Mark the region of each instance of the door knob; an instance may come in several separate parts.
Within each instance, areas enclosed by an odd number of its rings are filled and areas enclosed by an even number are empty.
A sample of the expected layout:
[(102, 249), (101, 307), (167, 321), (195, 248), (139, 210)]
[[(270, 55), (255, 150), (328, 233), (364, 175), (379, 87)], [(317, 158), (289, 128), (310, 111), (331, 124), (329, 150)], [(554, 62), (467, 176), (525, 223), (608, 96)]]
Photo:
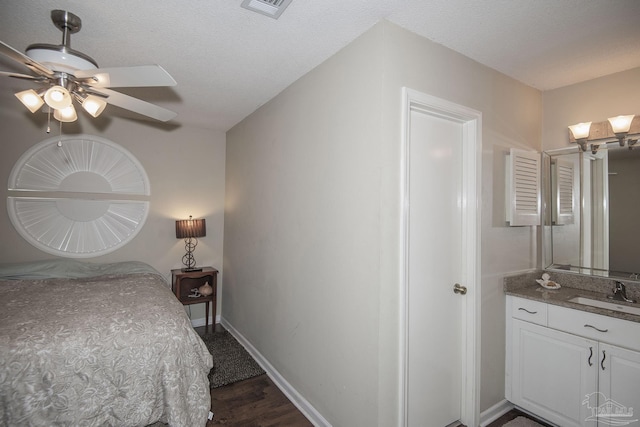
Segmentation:
[(467, 288), (464, 286), (459, 285), (461, 284), (456, 283), (453, 288), (454, 293), (464, 295), (467, 293)]

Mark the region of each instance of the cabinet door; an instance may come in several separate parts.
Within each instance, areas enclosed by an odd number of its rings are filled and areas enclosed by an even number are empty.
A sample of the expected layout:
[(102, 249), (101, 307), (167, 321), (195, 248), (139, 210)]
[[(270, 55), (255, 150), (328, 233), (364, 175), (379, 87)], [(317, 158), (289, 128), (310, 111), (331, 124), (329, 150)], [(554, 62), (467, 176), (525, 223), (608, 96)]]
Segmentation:
[(586, 418), (591, 414), (586, 405), (582, 405), (586, 395), (597, 391), (598, 361), (598, 342), (514, 319), (513, 320), (512, 337), (513, 341), (512, 350), (512, 399), (513, 403), (554, 423), (565, 427), (587, 425)]
[(632, 351), (608, 344), (600, 343), (598, 364), (599, 372), (599, 382), (598, 409), (593, 407), (593, 399), (592, 399), (590, 411), (593, 417), (598, 414), (599, 421), (598, 425), (626, 425), (638, 420), (640, 416), (640, 352)]

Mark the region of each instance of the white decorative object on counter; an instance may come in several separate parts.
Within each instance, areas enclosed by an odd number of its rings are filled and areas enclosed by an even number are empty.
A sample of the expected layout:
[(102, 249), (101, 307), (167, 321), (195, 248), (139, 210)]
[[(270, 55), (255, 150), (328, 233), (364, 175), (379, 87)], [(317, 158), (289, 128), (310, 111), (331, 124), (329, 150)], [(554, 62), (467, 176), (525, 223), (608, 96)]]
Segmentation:
[(549, 280), (550, 278), (549, 274), (545, 273), (542, 275), (542, 279), (537, 279), (536, 282), (546, 289), (560, 289), (561, 287), (559, 284), (554, 281)]

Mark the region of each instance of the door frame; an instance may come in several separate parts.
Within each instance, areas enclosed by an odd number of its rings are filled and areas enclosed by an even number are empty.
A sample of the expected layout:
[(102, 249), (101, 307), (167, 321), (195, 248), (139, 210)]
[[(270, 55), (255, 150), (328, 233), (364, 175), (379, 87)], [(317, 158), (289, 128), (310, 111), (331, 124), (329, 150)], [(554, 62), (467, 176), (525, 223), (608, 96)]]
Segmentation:
[(481, 223), (480, 224), (482, 176), (481, 171), (482, 149), (482, 112), (456, 104), (446, 100), (403, 87), (402, 91), (401, 176), (400, 262), (399, 329), (400, 371), (399, 394), (399, 426), (406, 427), (408, 420), (408, 337), (409, 314), (408, 310), (409, 216), (409, 192), (410, 116), (414, 111), (454, 121), (461, 124), (463, 129), (462, 188), (461, 206), (462, 210), (462, 250), (463, 256), (462, 283), (469, 290), (463, 299), (462, 314), (462, 349), (461, 422), (470, 427), (478, 427), (480, 419), (480, 329), (481, 276), (480, 241)]

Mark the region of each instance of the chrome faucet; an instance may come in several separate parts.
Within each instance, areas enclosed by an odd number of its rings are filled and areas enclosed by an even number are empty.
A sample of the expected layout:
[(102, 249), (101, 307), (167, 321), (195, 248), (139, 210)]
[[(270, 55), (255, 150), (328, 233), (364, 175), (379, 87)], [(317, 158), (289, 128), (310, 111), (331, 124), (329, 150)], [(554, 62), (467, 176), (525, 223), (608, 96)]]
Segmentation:
[(623, 301), (631, 303), (635, 303), (636, 301), (627, 297), (625, 285), (621, 282), (616, 280), (615, 285), (615, 286), (613, 290), (613, 295), (608, 296), (609, 299)]

